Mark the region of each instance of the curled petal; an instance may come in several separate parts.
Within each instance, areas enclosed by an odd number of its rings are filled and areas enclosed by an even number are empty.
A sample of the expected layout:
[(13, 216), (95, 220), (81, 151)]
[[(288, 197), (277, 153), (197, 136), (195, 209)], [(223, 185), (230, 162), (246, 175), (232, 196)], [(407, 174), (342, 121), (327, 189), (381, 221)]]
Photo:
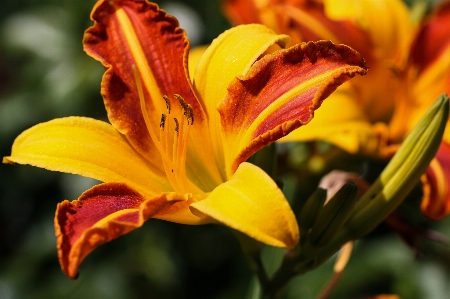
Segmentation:
[(328, 41), (302, 43), (286, 50), (281, 50), (266, 56), (254, 64), (247, 75), (238, 77), (230, 83), (228, 96), (218, 107), (221, 118), (227, 166), (227, 172), (232, 173), (240, 163), (248, 159), (251, 155), (264, 146), (286, 135), (295, 129), (307, 123), (312, 119), (314, 112), (329, 95), (340, 85), (357, 74), (363, 75), (367, 72), (364, 60), (355, 50), (343, 45), (336, 45)]
[(450, 214), (450, 190), (448, 183), (450, 180), (450, 145), (446, 143), (442, 143), (436, 155), (435, 159), (433, 159), (425, 174), (422, 176), (422, 180), (424, 193), (421, 206), (422, 212), (428, 217), (432, 219), (438, 220), (443, 218)]
[(147, 199), (123, 183), (108, 183), (98, 185), (83, 193), (78, 200), (70, 202), (66, 200), (58, 204), (55, 219), (55, 227), (57, 239), (57, 246), (59, 259), (63, 272), (71, 278), (75, 278), (80, 264), (85, 257), (94, 249), (101, 244), (108, 242), (141, 226), (146, 220), (157, 215), (161, 211), (182, 200), (188, 200), (174, 193), (165, 193), (155, 198)]
[(299, 242), (299, 233), (297, 221), (284, 195), (273, 180), (263, 171), (255, 165), (244, 162), (239, 167), (229, 181), (220, 185), (215, 189), (211, 193), (207, 198), (191, 205), (191, 207), (230, 227), (248, 235), (253, 238), (264, 243), (274, 246), (292, 248)]

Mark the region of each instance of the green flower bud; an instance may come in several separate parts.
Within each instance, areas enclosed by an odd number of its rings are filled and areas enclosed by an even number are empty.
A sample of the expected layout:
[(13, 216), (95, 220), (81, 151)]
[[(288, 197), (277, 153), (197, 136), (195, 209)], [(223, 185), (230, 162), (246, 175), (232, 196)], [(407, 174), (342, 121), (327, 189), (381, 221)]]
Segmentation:
[(392, 212), (404, 199), (419, 181), (421, 176), (425, 171), (439, 148), (448, 117), (449, 109), (449, 101), (448, 96), (442, 95), (429, 109), (416, 125), (402, 144), (398, 151), (371, 187), (363, 196), (356, 206), (355, 211), (345, 226), (352, 236), (352, 240), (358, 238), (366, 234), (372, 230)]
[(325, 201), (327, 197), (327, 191), (321, 188), (317, 188), (313, 193), (306, 201), (300, 212), (298, 216), (298, 222), (301, 232), (307, 232), (313, 225), (315, 223), (320, 211), (323, 209)]
[(346, 222), (351, 214), (355, 205), (357, 199), (358, 189), (354, 182), (351, 181), (344, 184), (338, 192), (328, 201), (320, 212), (308, 236), (310, 244), (316, 247), (319, 247), (324, 245), (330, 241)]

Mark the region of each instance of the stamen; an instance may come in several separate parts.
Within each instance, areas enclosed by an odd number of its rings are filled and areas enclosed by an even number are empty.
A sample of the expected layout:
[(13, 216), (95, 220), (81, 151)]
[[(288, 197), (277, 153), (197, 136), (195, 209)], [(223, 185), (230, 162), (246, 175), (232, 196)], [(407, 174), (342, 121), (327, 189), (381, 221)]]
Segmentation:
[(174, 137), (173, 150), (173, 161), (175, 164), (176, 166), (176, 162), (178, 158), (178, 147), (179, 129), (179, 123), (177, 119), (175, 118), (174, 117), (175, 125), (175, 132)]
[[(171, 160), (169, 165), (166, 160), (163, 160), (163, 164), (164, 170), (169, 181), (174, 190), (185, 190), (180, 188), (179, 180), (177, 178), (178, 176), (176, 171), (177, 167)], [(167, 155), (168, 155), (168, 130), (164, 130), (164, 125), (163, 125), (161, 126), (160, 127), (160, 134), (161, 146), (166, 149), (165, 150)], [(165, 123), (166, 115), (162, 113), (161, 123)]]
[(184, 97), (182, 97), (178, 94), (174, 94), (174, 96), (179, 102), (183, 112), (183, 115), (186, 115), (186, 109), (187, 105), (183, 98)]
[(185, 166), (186, 162), (187, 148), (190, 125), (188, 120), (188, 124), (185, 127), (183, 131), (181, 143), (182, 147), (181, 148), (181, 152), (179, 151), (180, 149), (178, 149), (178, 156), (180, 168), (180, 172), (183, 173), (185, 173)]
[(132, 68), (134, 77), (136, 84), (137, 89), (140, 102), (141, 110), (147, 129), (150, 135), (153, 142), (160, 153), (162, 158), (164, 162), (173, 165), (173, 163), (167, 155), (163, 148), (154, 131), (153, 130), (151, 122), (149, 118), (145, 103), (145, 99), (142, 86), (138, 72), (138, 71), (135, 65), (133, 65)]
[(171, 108), (171, 106), (169, 98), (165, 95), (162, 96), (165, 101), (167, 110), (168, 110), (168, 114), (170, 114)]
[(179, 133), (177, 137), (180, 138), (181, 138), (177, 143), (177, 149), (176, 160), (174, 160), (175, 165), (179, 166), (180, 164), (181, 166), (181, 157), (183, 145), (183, 137), (185, 133), (186, 129), (185, 122), (186, 122), (185, 117), (181, 117), (181, 120), (179, 126)]
[(167, 115), (163, 114), (161, 116), (160, 124), (160, 128), (162, 128), (164, 130), (166, 118), (166, 116)]
[(150, 120), (146, 106), (143, 87), (142, 86), (137, 68), (133, 64), (132, 68), (135, 80), (142, 113), (147, 129), (154, 144), (161, 155), (165, 173), (170, 184), (176, 192), (184, 193), (189, 190), (198, 193), (204, 192), (201, 190), (186, 177), (186, 160), (188, 139), (190, 126), (194, 123), (194, 112), (191, 105), (187, 104), (181, 95), (175, 94), (174, 96), (180, 103), (183, 116), (179, 122), (179, 118), (174, 118), (175, 126), (174, 124), (172, 154), (169, 149), (170, 143), (169, 141), (171, 136), (168, 122), (166, 125), (167, 117), (171, 111), (171, 105), (170, 100), (166, 95), (162, 96), (166, 104), (167, 114), (161, 113), (159, 139), (158, 139), (153, 128), (154, 124)]
[(177, 144), (174, 144), (174, 159), (175, 167), (178, 169), (182, 179), (180, 183), (184, 186), (188, 186), (188, 181), (185, 172), (187, 149), (188, 140), (189, 132), (189, 126), (193, 124), (194, 118), (194, 113), (191, 105), (186, 103), (182, 96), (178, 94), (174, 94), (174, 97), (179, 101), (182, 111), (184, 117), (181, 118), (181, 123), (178, 123), (178, 120), (176, 120), (176, 130), (177, 134), (174, 138)]
[(191, 105), (189, 104), (188, 103), (186, 107), (186, 111), (185, 115), (188, 123), (188, 125), (193, 125), (194, 121), (194, 113)]
[(175, 118), (174, 117), (175, 125), (175, 131), (178, 136), (179, 133), (179, 123), (177, 119)]

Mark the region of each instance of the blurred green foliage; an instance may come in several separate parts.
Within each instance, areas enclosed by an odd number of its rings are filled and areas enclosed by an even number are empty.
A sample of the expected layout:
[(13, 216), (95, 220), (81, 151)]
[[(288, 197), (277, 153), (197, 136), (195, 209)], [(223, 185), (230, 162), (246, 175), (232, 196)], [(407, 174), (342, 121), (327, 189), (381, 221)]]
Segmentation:
[[(155, 220), (148, 221), (142, 228), (97, 249), (82, 263), (79, 279), (72, 281), (60, 271), (56, 253), (53, 220), (56, 204), (64, 199), (75, 199), (85, 190), (98, 182), (77, 176), (51, 172), (27, 166), (0, 165), (0, 299), (30, 298), (179, 298), (252, 298), (255, 291), (254, 279), (240, 251), (239, 244), (228, 230), (219, 226), (186, 226)], [(64, 116), (75, 115), (107, 120), (99, 90), (102, 66), (83, 53), (81, 42), (84, 30), (90, 25), (89, 14), (94, 1), (41, 0), (22, 0), (3, 3), (0, 12), (0, 155), (8, 156), (14, 139), (23, 130), (37, 123)], [(382, 292), (401, 294), (403, 299), (446, 298), (450, 290), (450, 256), (448, 246), (424, 239), (417, 245), (422, 254), (418, 255), (395, 234), (383, 225), (366, 239), (358, 242), (342, 281), (330, 298), (354, 298)], [(279, 148), (279, 173), (284, 183), (284, 190), (289, 198), (306, 196), (314, 190), (320, 177), (332, 169), (341, 169), (363, 173), (380, 166), (352, 158), (326, 143), (284, 145)], [(221, 14), (219, 2), (208, 0), (185, 0), (178, 2), (159, 1), (160, 6), (179, 17), (182, 26), (189, 27), (187, 33), (199, 44), (207, 43), (230, 26)], [(295, 279), (288, 288), (284, 298), (314, 298), (331, 274), (333, 259), (317, 270)], [(418, 226), (439, 231), (450, 237), (450, 219), (433, 224), (421, 217), (418, 211), (418, 198), (413, 197), (401, 207), (401, 211)], [(285, 251), (264, 246), (263, 258), (269, 272), (275, 270)]]

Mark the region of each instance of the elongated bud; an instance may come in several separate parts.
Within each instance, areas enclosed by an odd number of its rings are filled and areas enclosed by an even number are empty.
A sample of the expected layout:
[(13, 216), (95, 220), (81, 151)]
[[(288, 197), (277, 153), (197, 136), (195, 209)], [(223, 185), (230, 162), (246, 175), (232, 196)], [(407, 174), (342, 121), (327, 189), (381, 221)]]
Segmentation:
[(320, 212), (308, 236), (310, 244), (317, 247), (322, 246), (330, 241), (336, 234), (339, 230), (346, 222), (350, 216), (357, 200), (358, 188), (354, 182), (351, 181), (344, 184), (338, 192), (328, 201)]
[(308, 231), (314, 224), (324, 206), (325, 201), (327, 197), (327, 192), (325, 189), (319, 188), (314, 191), (314, 192), (306, 201), (299, 214), (298, 215), (298, 223), (301, 231)]
[(447, 95), (442, 95), (429, 109), (420, 120), (402, 144), (398, 151), (371, 187), (360, 200), (355, 208), (355, 212), (349, 220), (346, 227), (351, 234), (353, 239), (363, 236), (372, 230), (392, 212), (403, 200), (419, 181), (421, 176), (425, 171), (438, 150), (448, 118), (449, 108), (449, 100)]
[(419, 181), (420, 177), (425, 171), (439, 148), (448, 118), (449, 110), (449, 99), (447, 95), (441, 95), (419, 121), (400, 147), (398, 151), (375, 182), (357, 203), (352, 214), (344, 225), (331, 241), (322, 247), (305, 253), (299, 261), (302, 266), (298, 267), (298, 273), (303, 273), (323, 263), (341, 247), (344, 243), (361, 237), (368, 233), (387, 217), (403, 200)]

